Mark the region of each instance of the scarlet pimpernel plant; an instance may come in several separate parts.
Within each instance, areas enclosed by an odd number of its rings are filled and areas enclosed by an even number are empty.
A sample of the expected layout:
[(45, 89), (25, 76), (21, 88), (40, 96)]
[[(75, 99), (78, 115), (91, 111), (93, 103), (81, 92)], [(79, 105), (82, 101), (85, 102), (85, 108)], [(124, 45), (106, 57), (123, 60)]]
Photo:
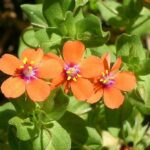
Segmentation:
[(141, 150), (150, 150), (149, 119), (146, 117), (150, 115), (150, 90), (149, 86), (150, 78), (150, 61), (148, 36), (150, 32), (149, 28), (150, 24), (149, 16), (150, 12), (147, 1), (137, 0), (124, 0), (120, 1), (116, 0), (40, 0), (38, 4), (23, 4), (21, 7), (30, 22), (30, 26), (21, 35), (18, 51), (18, 56), (7, 54), (2, 55), (0, 59), (0, 71), (9, 76), (1, 82), (1, 91), (5, 99), (0, 107), (0, 150), (101, 150), (122, 150), (126, 149)]

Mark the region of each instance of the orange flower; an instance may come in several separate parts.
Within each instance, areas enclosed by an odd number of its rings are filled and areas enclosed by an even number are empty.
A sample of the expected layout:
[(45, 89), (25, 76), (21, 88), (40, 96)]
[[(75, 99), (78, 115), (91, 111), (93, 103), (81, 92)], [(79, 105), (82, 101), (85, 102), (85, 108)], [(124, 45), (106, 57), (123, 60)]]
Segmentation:
[(58, 77), (54, 78), (52, 82), (55, 87), (63, 84), (65, 93), (67, 93), (71, 90), (73, 94), (77, 99), (81, 100), (85, 100), (90, 97), (93, 93), (93, 84), (87, 79), (92, 78), (98, 76), (100, 73), (100, 63), (98, 57), (92, 56), (91, 56), (86, 59), (83, 58), (83, 57), (85, 50), (85, 46), (79, 41), (68, 41), (64, 44), (63, 49), (63, 56), (64, 60), (57, 56), (51, 53), (47, 54), (47, 58), (54, 58), (59, 61), (60, 65), (61, 66), (63, 71), (62, 71)]
[(110, 56), (109, 54), (105, 54), (102, 58), (103, 64), (103, 70), (95, 80), (95, 89), (94, 87), (95, 92), (88, 100), (87, 102), (92, 103), (94, 103), (100, 100), (100, 99), (103, 95), (105, 105), (110, 108), (112, 109), (117, 108), (123, 103), (124, 99), (124, 97), (121, 91), (130, 91), (135, 88), (136, 84), (136, 80), (135, 76), (132, 72), (126, 71), (121, 72), (119, 69), (121, 65), (122, 61), (121, 58), (119, 58), (117, 59), (115, 64), (111, 67), (110, 66)]
[[(33, 101), (42, 101), (46, 99), (50, 93), (50, 88), (46, 81), (42, 80), (43, 79), (53, 78), (53, 77), (57, 76), (61, 69), (59, 64), (56, 60), (52, 59), (45, 61), (43, 58), (43, 50), (38, 48), (36, 52), (34, 49), (27, 49), (22, 53), (21, 60), (16, 57), (12, 55), (8, 54), (3, 55), (1, 59), (0, 60), (0, 70), (5, 73), (12, 76), (2, 83), (1, 88), (3, 94), (8, 98), (15, 98), (21, 96), (26, 90), (28, 95)], [(52, 68), (52, 69), (46, 69), (48, 68)], [(54, 71), (53, 66), (55, 69)]]

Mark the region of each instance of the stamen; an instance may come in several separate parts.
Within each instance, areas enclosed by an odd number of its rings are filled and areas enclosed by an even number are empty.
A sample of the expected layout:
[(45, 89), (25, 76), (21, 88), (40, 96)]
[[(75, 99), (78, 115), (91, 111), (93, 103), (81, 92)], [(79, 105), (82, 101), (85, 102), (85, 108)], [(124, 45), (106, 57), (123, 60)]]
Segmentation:
[(28, 66), (28, 69), (31, 70), (33, 69), (32, 66)]
[(105, 79), (100, 79), (100, 82), (103, 82), (104, 80)]
[(69, 76), (68, 75), (67, 80), (71, 80), (71, 78), (73, 77)]
[(111, 73), (110, 74), (108, 70), (104, 70), (106, 71), (102, 72), (102, 76), (99, 80), (101, 84), (105, 87), (109, 87), (115, 83), (113, 75)]
[(102, 74), (103, 78), (105, 75), (105, 73), (103, 71)]
[(22, 65), (21, 64), (20, 69), (23, 69), (25, 67)]
[(66, 77), (68, 81), (72, 80), (76, 82), (78, 80), (76, 79), (82, 76), (78, 73), (80, 73), (79, 66), (78, 65), (70, 64), (69, 65), (65, 65), (64, 69), (66, 76)]
[(26, 57), (23, 59), (23, 63), (26, 64), (28, 60)]
[(108, 75), (108, 70), (106, 70), (106, 74)]
[(77, 74), (78, 77), (83, 77), (79, 74)]
[(76, 83), (77, 80), (74, 76), (73, 81), (75, 81)]
[(36, 62), (32, 61), (31, 60), (30, 64), (34, 64)]
[(66, 73), (69, 74), (72, 72), (69, 70), (67, 70)]

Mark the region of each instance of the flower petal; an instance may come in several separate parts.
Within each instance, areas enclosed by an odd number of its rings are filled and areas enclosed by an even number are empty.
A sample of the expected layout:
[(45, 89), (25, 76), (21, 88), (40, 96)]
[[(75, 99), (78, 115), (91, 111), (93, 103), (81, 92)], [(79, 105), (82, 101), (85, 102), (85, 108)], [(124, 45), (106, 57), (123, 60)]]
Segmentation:
[(68, 41), (64, 44), (63, 51), (63, 56), (66, 63), (71, 63), (76, 64), (80, 62), (83, 56), (85, 49), (85, 48), (84, 44), (79, 41)]
[(44, 60), (53, 59), (54, 59), (60, 62), (61, 65), (64, 66), (64, 62), (62, 58), (50, 52), (44, 55)]
[(54, 87), (57, 87), (62, 84), (63, 84), (64, 80), (65, 82), (65, 78), (62, 72), (61, 74), (57, 76), (53, 79), (51, 84), (53, 88)]
[(80, 100), (84, 100), (88, 99), (92, 95), (94, 91), (93, 90), (93, 86), (91, 82), (89, 80), (81, 78), (78, 78), (76, 82), (73, 81), (69, 84), (71, 85), (71, 89), (75, 97)]
[(97, 57), (95, 56), (90, 56), (90, 57), (86, 59), (82, 62), (80, 67), (81, 75), (82, 76), (86, 78), (91, 78), (99, 76), (100, 74), (104, 69), (104, 67), (101, 60)]
[(40, 101), (43, 101), (49, 96), (50, 92), (50, 88), (48, 84), (44, 81), (40, 79), (36, 79), (34, 80), (33, 80), (26, 85), (27, 92), (32, 101), (38, 101), (36, 102)]
[(115, 78), (115, 82), (114, 86), (118, 89), (125, 91), (130, 91), (134, 89), (136, 85), (136, 80), (135, 75), (131, 72), (121, 72), (117, 74)]
[(124, 96), (122, 95), (121, 91), (113, 87), (109, 88), (105, 88), (104, 91), (104, 102), (106, 106), (112, 109), (118, 108), (122, 105), (124, 100)]
[(111, 72), (118, 71), (122, 63), (122, 60), (120, 56), (119, 59), (118, 57), (114, 65), (112, 66), (111, 71)]
[(48, 59), (50, 60), (45, 60), (41, 62), (39, 67), (38, 68), (38, 75), (36, 75), (40, 78), (43, 78), (48, 79), (56, 77), (63, 71), (63, 67), (62, 66), (58, 61), (53, 59)]
[(92, 104), (98, 102), (101, 98), (103, 94), (103, 89), (102, 88), (100, 89), (90, 97), (87, 101), (87, 102)]
[(0, 70), (5, 73), (9, 75), (14, 75), (17, 68), (21, 65), (21, 61), (16, 57), (12, 55), (8, 54), (4, 54), (0, 60)]
[(100, 58), (102, 59), (105, 70), (110, 70), (110, 53), (106, 53)]
[(42, 59), (44, 54), (42, 49), (40, 48), (36, 49), (38, 50), (30, 49), (25, 49), (22, 54), (21, 57), (21, 59), (27, 58), (29, 62), (32, 61), (34, 61), (35, 64), (38, 64)]
[(1, 88), (3, 94), (8, 98), (16, 98), (22, 95), (25, 91), (25, 84), (24, 80), (20, 79), (22, 78), (15, 77), (11, 77), (9, 78), (2, 83)]

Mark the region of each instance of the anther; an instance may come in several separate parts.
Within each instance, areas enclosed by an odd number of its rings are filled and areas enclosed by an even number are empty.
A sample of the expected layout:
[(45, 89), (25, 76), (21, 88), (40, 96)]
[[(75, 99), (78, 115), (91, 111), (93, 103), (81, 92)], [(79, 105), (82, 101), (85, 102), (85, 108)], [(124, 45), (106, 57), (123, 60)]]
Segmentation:
[(75, 81), (76, 83), (77, 80), (74, 76), (73, 81)]
[(25, 67), (22, 65), (21, 64), (20, 69), (23, 69)]
[(32, 67), (30, 66), (27, 67), (29, 68), (27, 69), (32, 70)]
[(23, 63), (26, 64), (28, 59), (26, 57), (23, 59)]
[(68, 75), (67, 80), (71, 80), (71, 78), (73, 77), (69, 76)]

